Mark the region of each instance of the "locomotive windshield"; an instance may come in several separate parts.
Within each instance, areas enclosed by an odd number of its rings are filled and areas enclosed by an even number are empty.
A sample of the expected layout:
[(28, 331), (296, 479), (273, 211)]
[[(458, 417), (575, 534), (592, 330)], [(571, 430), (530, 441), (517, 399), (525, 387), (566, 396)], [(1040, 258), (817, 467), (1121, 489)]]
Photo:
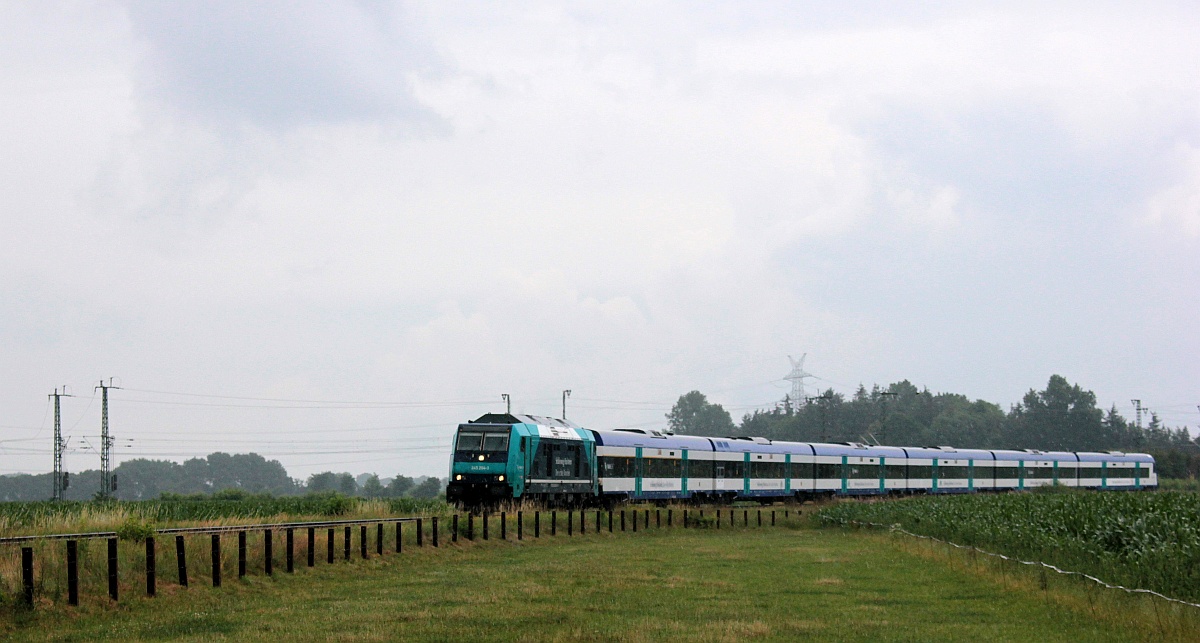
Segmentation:
[(463, 425), (460, 429), (455, 446), (455, 460), (460, 461), (493, 462), (504, 462), (507, 458), (510, 429), (506, 427), (490, 427), (486, 429)]
[(464, 432), (459, 435), (457, 446), (457, 451), (480, 452), (500, 452), (507, 451), (509, 437), (508, 433), (486, 433)]

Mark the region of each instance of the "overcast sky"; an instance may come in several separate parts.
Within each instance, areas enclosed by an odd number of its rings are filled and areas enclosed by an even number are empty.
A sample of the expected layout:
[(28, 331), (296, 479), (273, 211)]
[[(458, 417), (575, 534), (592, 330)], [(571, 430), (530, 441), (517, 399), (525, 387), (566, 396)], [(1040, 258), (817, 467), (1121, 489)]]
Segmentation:
[(110, 418), (119, 460), (254, 451), (282, 461), (294, 477), (328, 469), (445, 475), (453, 426), (512, 400), (514, 411), (559, 415), (562, 389), (573, 389), (567, 416), (589, 427), (660, 426), (677, 395), (697, 388), (739, 415), (770, 406), (787, 392), (788, 355), (807, 353), (814, 384), (844, 392), (900, 380), (1009, 406), (1057, 372), (1130, 417), (1137, 397), (1173, 426), (1200, 424), (1200, 12), (1193, 3), (949, 3), (897, 10), (897, 3), (754, 3), (422, 4), (261, 2), (101, 2), (0, 2), (0, 473), (49, 471), (52, 419), (47, 394), (65, 384), (75, 397), (62, 400), (68, 471), (98, 467), (99, 379), (114, 377)]

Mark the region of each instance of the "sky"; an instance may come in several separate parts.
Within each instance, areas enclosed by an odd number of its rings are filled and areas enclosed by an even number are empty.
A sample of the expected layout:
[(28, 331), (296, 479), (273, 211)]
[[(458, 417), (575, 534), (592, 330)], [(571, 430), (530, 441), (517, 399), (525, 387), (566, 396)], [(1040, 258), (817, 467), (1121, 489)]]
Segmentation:
[(566, 416), (587, 427), (660, 426), (677, 396), (696, 388), (739, 416), (783, 399), (790, 356), (806, 354), (811, 386), (843, 392), (899, 380), (1009, 406), (1059, 373), (1131, 419), (1136, 398), (1174, 427), (1200, 425), (1200, 38), (1200, 10), (1192, 3), (878, 2), (634, 3), (96, 2), (0, 3), (0, 473), (50, 471), (53, 417), (48, 394), (60, 390), (68, 472), (99, 467), (100, 381), (112, 382), (108, 410), (117, 463), (140, 456), (178, 461), (216, 451), (261, 453), (301, 478), (322, 470), (445, 476), (454, 426), (512, 402), (514, 412), (561, 416), (563, 390), (571, 389)]

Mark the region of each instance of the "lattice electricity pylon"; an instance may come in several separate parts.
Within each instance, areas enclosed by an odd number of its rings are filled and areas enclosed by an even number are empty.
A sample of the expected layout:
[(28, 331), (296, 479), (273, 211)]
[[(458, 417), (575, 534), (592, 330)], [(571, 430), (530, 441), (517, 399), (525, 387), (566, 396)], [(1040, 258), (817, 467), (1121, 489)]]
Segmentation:
[(792, 365), (792, 371), (784, 379), (791, 381), (792, 385), (791, 400), (793, 407), (798, 408), (807, 403), (808, 399), (804, 380), (815, 376), (804, 371), (804, 362), (807, 355), (805, 352), (799, 360), (794, 359), (789, 354), (789, 359)]

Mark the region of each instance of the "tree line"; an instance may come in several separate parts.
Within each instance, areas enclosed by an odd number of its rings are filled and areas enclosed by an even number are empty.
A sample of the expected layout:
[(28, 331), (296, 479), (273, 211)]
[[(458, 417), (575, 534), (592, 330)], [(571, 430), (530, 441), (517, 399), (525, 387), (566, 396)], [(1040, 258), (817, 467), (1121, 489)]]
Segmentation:
[[(435, 477), (413, 478), (399, 474), (385, 481), (376, 474), (354, 476), (348, 473), (323, 472), (311, 475), (305, 480), (291, 478), (279, 460), (269, 460), (255, 453), (235, 454), (216, 452), (202, 458), (193, 458), (181, 463), (163, 460), (134, 459), (123, 462), (113, 470), (117, 484), (112, 497), (121, 500), (143, 500), (213, 493), (233, 489), (249, 493), (282, 496), (327, 492), (336, 492), (349, 496), (434, 498), (444, 492), (446, 480)], [(0, 476), (0, 501), (25, 501), (44, 500), (50, 497), (53, 486), (52, 473)], [(69, 500), (90, 500), (96, 498), (100, 485), (100, 470), (86, 470), (71, 474), (63, 497)]]
[(1121, 416), (1114, 407), (1106, 410), (1097, 407), (1095, 394), (1067, 381), (1064, 377), (1053, 374), (1044, 390), (1031, 390), (1006, 412), (997, 404), (952, 393), (931, 393), (928, 388), (919, 389), (907, 380), (868, 390), (862, 386), (850, 397), (829, 389), (799, 405), (786, 397), (775, 408), (747, 413), (738, 425), (720, 404), (711, 403), (699, 390), (682, 395), (667, 415), (668, 425), (675, 433), (706, 436), (756, 436), (770, 439), (806, 442), (852, 442), (904, 446), (946, 445), (961, 448), (994, 449), (1030, 449), (1064, 451), (1136, 451), (1154, 454), (1161, 476), (1193, 479), (1200, 471), (1200, 448), (1184, 427), (1166, 428), (1156, 414), (1151, 414), (1148, 426), (1140, 427)]

